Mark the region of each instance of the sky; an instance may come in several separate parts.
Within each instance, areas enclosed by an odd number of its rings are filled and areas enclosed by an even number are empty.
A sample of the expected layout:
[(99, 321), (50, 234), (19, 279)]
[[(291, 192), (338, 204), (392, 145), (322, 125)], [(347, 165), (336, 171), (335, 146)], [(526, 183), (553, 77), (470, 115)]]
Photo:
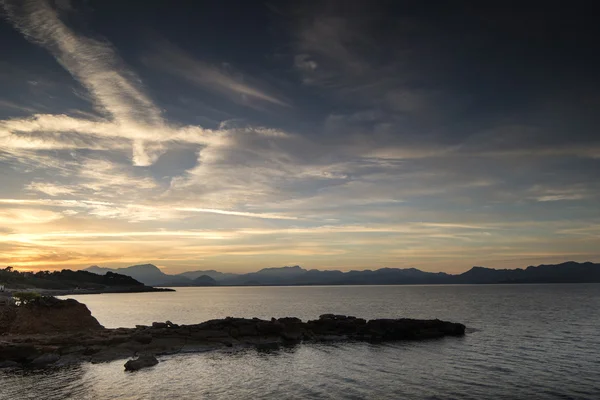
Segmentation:
[(600, 69), (599, 28), (590, 2), (579, 2), (379, 1), (198, 1), (194, 2), (90, 0), (0, 0), (0, 264), (33, 270), (154, 263), (170, 273), (204, 269), (239, 272), (286, 265), (343, 270), (395, 267), (459, 273), (475, 265), (510, 268), (565, 261), (600, 261)]

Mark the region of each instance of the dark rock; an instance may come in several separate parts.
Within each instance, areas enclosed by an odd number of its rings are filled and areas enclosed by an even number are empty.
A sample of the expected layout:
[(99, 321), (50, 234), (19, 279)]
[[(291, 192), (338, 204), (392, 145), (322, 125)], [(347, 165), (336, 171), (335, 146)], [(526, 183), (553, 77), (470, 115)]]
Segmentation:
[[(277, 319), (277, 321), (285, 325), (294, 324), (301, 324), (302, 322), (302, 320), (298, 318), (294, 317), (285, 317)], [(275, 319), (272, 319), (273, 323), (274, 322), (273, 320)]]
[(304, 336), (304, 333), (300, 331), (285, 331), (281, 333), (282, 338), (287, 342), (296, 343), (297, 343), (301, 342)]
[(86, 351), (86, 349), (85, 347), (80, 345), (76, 345), (76, 346), (69, 347), (65, 347), (61, 349), (61, 355), (65, 355), (75, 353), (82, 353)]
[(149, 344), (151, 341), (152, 343), (153, 338), (151, 335), (141, 334), (137, 334), (132, 337), (133, 340), (139, 343), (144, 344)]
[(21, 364), (15, 361), (12, 361), (8, 360), (6, 361), (0, 361), (0, 369), (11, 368), (16, 368), (21, 366)]
[(47, 353), (35, 358), (31, 362), (31, 366), (36, 367), (38, 368), (47, 366), (55, 363), (60, 360), (60, 355), (55, 353)]
[(269, 322), (265, 321), (261, 321), (256, 324), (256, 328), (258, 332), (262, 335), (280, 335), (283, 331), (285, 327), (283, 324), (278, 321), (273, 322), (269, 321)]
[(94, 355), (95, 354), (102, 350), (102, 347), (100, 346), (95, 345), (95, 346), (86, 347), (82, 354), (86, 356)]
[(65, 355), (67, 356), (62, 356), (58, 361), (53, 364), (54, 367), (63, 367), (67, 366), (76, 365), (80, 363), (83, 361), (81, 357), (77, 355)]
[(0, 343), (0, 361), (14, 361), (19, 363), (23, 363), (28, 362), (34, 359), (43, 353), (41, 352), (40, 348), (39, 348), (32, 344), (25, 344), (19, 343), (9, 344), (3, 345), (5, 344)]
[[(154, 322), (151, 328), (132, 328), (104, 329), (30, 335), (3, 335), (0, 341), (0, 363), (7, 361), (9, 365), (56, 365), (69, 364), (76, 360), (84, 360), (96, 363), (131, 357), (137, 354), (170, 354), (182, 352), (195, 352), (239, 346), (252, 346), (260, 350), (274, 350), (283, 345), (290, 345), (310, 341), (358, 341), (379, 342), (401, 340), (415, 340), (440, 338), (446, 336), (460, 336), (465, 334), (465, 325), (438, 320), (392, 319), (367, 320), (350, 316), (330, 314), (323, 314), (319, 319), (306, 322), (291, 317), (268, 320), (237, 318), (216, 319), (193, 325), (177, 325), (170, 322)], [(146, 357), (131, 361), (132, 368), (145, 361)], [(55, 307), (51, 304), (38, 307)]]
[(261, 351), (278, 350), (280, 349), (282, 343), (281, 339), (275, 338), (259, 338), (246, 342), (249, 344), (253, 345), (256, 349)]
[(93, 355), (89, 360), (94, 364), (108, 362), (124, 358), (132, 357), (135, 352), (131, 349), (121, 346), (114, 347), (106, 347), (101, 350)]
[(102, 330), (103, 328), (93, 316), (87, 307), (83, 304), (73, 299), (60, 300), (53, 297), (42, 297), (27, 304), (15, 308), (15, 314), (7, 331), (9, 334), (39, 334), (58, 333), (82, 331), (93, 331)]
[(151, 367), (158, 364), (158, 360), (152, 355), (143, 355), (136, 359), (127, 361), (124, 366), (126, 371), (136, 371), (145, 368)]
[(191, 338), (197, 340), (207, 339), (212, 338), (230, 338), (230, 336), (228, 332), (221, 330), (198, 330), (190, 332), (190, 336)]
[(334, 319), (337, 317), (333, 314), (323, 314), (319, 316), (320, 321), (321, 320), (325, 320)]
[(1, 305), (0, 306), (0, 335), (4, 334), (9, 332), (13, 323), (17, 316), (18, 307), (10, 303), (6, 303)]

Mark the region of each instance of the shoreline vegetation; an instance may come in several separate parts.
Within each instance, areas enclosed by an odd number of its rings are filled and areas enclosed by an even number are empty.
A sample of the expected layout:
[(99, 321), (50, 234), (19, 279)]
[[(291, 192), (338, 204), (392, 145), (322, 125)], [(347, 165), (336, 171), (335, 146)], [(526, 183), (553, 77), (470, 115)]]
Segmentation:
[(44, 296), (57, 296), (79, 294), (124, 293), (155, 292), (174, 291), (174, 289), (162, 288), (157, 288), (144, 284), (129, 276), (112, 272), (108, 272), (101, 275), (86, 271), (74, 271), (65, 269), (60, 271), (23, 272), (11, 267), (0, 269), (0, 298), (9, 296), (16, 292), (34, 292)]
[(127, 363), (126, 369), (134, 370), (154, 365), (158, 362), (156, 356), (180, 353), (201, 352), (223, 349), (254, 348), (260, 351), (275, 351), (283, 347), (316, 342), (364, 342), (377, 343), (393, 341), (438, 339), (448, 336), (463, 336), (466, 332), (463, 324), (438, 320), (398, 319), (381, 319), (367, 320), (350, 316), (324, 314), (317, 319), (304, 322), (297, 318), (290, 317), (266, 320), (228, 317), (190, 325), (178, 325), (171, 322), (155, 322), (150, 326), (138, 325), (134, 328), (107, 329), (100, 325), (85, 305), (73, 299), (60, 300), (53, 297), (40, 297), (19, 305), (0, 305), (0, 368), (17, 368), (26, 367), (37, 368), (62, 366), (84, 362), (97, 363), (139, 357)]

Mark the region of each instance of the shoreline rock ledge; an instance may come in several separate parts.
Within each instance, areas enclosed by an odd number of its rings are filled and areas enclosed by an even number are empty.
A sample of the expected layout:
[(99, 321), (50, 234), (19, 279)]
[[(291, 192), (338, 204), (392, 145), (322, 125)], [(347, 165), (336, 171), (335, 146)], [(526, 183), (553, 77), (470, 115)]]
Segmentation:
[[(95, 320), (85, 305), (73, 300), (45, 299), (21, 306), (0, 306), (0, 367), (34, 367), (61, 366), (85, 361), (95, 363), (131, 358), (137, 356), (144, 357), (141, 363), (128, 364), (134, 369), (141, 364), (148, 366), (154, 362), (150, 356), (190, 352), (198, 352), (235, 347), (254, 347), (260, 350), (269, 350), (302, 343), (336, 341), (356, 341), (377, 343), (390, 341), (434, 339), (449, 336), (461, 336), (465, 334), (465, 325), (441, 320), (395, 319), (377, 319), (367, 320), (350, 316), (327, 314), (321, 315), (318, 319), (305, 322), (296, 317), (273, 318), (269, 320), (226, 317), (191, 325), (178, 325), (169, 321), (153, 323), (151, 327), (138, 325), (134, 328), (105, 329)], [(58, 325), (56, 321), (65, 321), (63, 325)], [(81, 321), (74, 324), (69, 321)], [(46, 319), (43, 315), (52, 316)], [(16, 329), (12, 325), (17, 322)]]

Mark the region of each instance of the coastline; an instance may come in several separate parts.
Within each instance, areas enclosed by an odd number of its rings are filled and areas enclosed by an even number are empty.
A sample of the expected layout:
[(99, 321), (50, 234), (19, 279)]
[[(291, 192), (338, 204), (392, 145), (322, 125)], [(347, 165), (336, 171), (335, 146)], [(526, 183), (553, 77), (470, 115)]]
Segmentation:
[(170, 288), (145, 286), (143, 287), (122, 287), (95, 289), (53, 289), (31, 288), (5, 288), (3, 292), (0, 292), (0, 296), (8, 297), (17, 292), (28, 292), (37, 293), (43, 296), (59, 296), (74, 295), (97, 294), (120, 293), (131, 293), (174, 292), (177, 290)]

